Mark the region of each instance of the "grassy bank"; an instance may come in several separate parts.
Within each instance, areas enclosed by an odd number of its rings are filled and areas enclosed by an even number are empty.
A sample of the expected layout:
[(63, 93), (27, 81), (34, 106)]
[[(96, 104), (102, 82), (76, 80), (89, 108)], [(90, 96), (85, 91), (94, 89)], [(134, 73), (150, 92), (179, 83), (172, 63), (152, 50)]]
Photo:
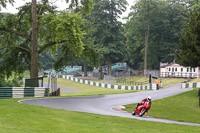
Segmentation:
[[(62, 92), (61, 95), (64, 96), (78, 96), (99, 95), (112, 94), (127, 93), (131, 92), (135, 92), (137, 91), (129, 90), (118, 90), (105, 88), (99, 87), (94, 86), (80, 83), (65, 79), (61, 78), (58, 78), (57, 81), (58, 85), (67, 87), (68, 88), (76, 89), (78, 90), (82, 90), (82, 92), (75, 92), (77, 93), (71, 92)], [(185, 79), (164, 79), (165, 82), (162, 84), (165, 86), (172, 84), (179, 83), (185, 81)], [(49, 80), (45, 79), (46, 82)], [(141, 79), (140, 77), (138, 80)], [(96, 80), (91, 80), (94, 81)]]
[(125, 118), (110, 116), (104, 116), (93, 114), (77, 112), (68, 111), (60, 109), (55, 109), (43, 107), (34, 106), (20, 103), (17, 102), (17, 99), (0, 99), (0, 132), (3, 133), (62, 133), (134, 133), (132, 132), (141, 133), (187, 133), (191, 132), (196, 133), (200, 132), (200, 127), (194, 127), (181, 125), (160, 123), (144, 121), (141, 121), (133, 119)]
[[(189, 79), (179, 78), (163, 78), (161, 79), (162, 81), (162, 87), (165, 87), (169, 85), (183, 82), (188, 80)], [(191, 79), (191, 81), (192, 81), (192, 80)]]
[[(198, 106), (198, 99), (199, 101), (197, 94), (198, 94), (198, 90), (197, 89), (193, 89), (192, 91), (187, 92), (174, 96), (173, 96), (159, 100), (153, 101), (152, 104), (151, 108), (149, 111), (148, 116), (156, 117), (161, 118), (179, 121), (189, 122), (196, 123), (200, 123), (200, 109)], [(126, 105), (126, 110), (129, 112), (131, 112), (134, 106), (135, 108), (136, 104), (132, 104), (130, 105)]]
[(64, 79), (60, 79), (62, 78), (58, 79), (58, 83), (60, 86), (64, 86), (68, 88), (74, 88), (72, 89), (82, 90), (82, 92), (61, 92), (61, 95), (64, 96), (84, 96), (99, 95), (112, 94), (127, 93), (131, 92), (135, 92), (137, 91), (128, 90), (130, 91), (124, 90), (117, 90), (105, 88), (99, 87), (94, 86), (80, 83), (75, 82), (70, 80)]

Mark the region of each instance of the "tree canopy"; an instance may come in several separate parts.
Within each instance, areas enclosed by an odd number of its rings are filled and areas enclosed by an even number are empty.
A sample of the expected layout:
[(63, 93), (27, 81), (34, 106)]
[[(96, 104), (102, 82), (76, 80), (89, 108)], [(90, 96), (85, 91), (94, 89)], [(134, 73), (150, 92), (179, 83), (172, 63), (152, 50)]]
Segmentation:
[(123, 42), (124, 38), (122, 32), (122, 24), (119, 20), (120, 16), (126, 9), (127, 1), (125, 0), (94, 0), (94, 7), (91, 11), (91, 13), (89, 16), (89, 21), (91, 21), (92, 28), (91, 37), (92, 37), (94, 41), (94, 45), (95, 45), (102, 51), (98, 51), (102, 54), (102, 56), (101, 60), (106, 59), (108, 63), (108, 68), (110, 68), (108, 73), (110, 76), (111, 72), (111, 65), (112, 61), (122, 60), (123, 58), (125, 47), (124, 49), (125, 43)]
[(2, 7), (5, 8), (6, 8), (6, 4), (8, 3), (12, 3), (11, 4), (15, 1), (13, 0), (0, 0), (0, 11)]
[[(55, 5), (46, 0), (42, 0), (39, 2), (32, 0), (32, 2), (26, 2), (26, 4), (19, 8), (19, 12), (15, 14), (5, 13), (0, 13), (0, 63), (1, 75), (11, 76), (12, 72), (23, 73), (26, 68), (31, 71), (31, 77), (37, 77), (38, 71), (38, 65), (40, 69), (44, 63), (48, 67), (53, 67), (58, 70), (66, 65), (76, 64), (77, 60), (83, 65), (88, 63), (92, 66), (96, 66), (98, 61), (100, 66), (108, 64), (108, 74), (111, 75), (111, 67), (112, 63), (121, 62), (127, 62), (129, 66), (134, 69), (159, 69), (160, 62), (171, 62), (176, 60), (182, 65), (195, 67), (199, 65), (199, 61), (195, 61), (199, 58), (199, 39), (198, 35), (199, 25), (199, 15), (200, 7), (199, 0), (143, 0), (135, 1), (127, 18), (127, 22), (123, 24), (119, 19), (121, 14), (126, 10), (127, 4), (127, 0), (65, 0), (69, 5), (66, 10), (58, 11)], [(0, 8), (5, 7), (9, 3), (14, 4), (15, 0), (0, 0)], [(174, 56), (177, 51), (177, 57)]]
[(195, 9), (192, 9), (190, 13), (190, 17), (189, 22), (185, 23), (183, 32), (182, 33), (180, 38), (180, 42), (178, 46), (177, 59), (178, 63), (185, 66), (195, 67), (199, 67), (200, 65), (200, 12)]
[[(39, 57), (37, 55), (45, 51), (51, 51), (52, 53), (56, 53), (59, 47), (63, 53), (62, 53), (61, 57), (58, 57), (57, 67), (61, 67), (61, 65), (64, 65), (67, 59), (69, 60), (74, 56), (78, 56), (82, 53), (83, 47), (82, 37), (85, 34), (81, 27), (82, 27), (83, 23), (83, 19), (81, 18), (81, 14), (79, 11), (85, 11), (87, 14), (92, 5), (92, 0), (80, 0), (82, 1), (72, 0), (70, 2), (70, 7), (77, 7), (78, 11), (73, 12), (73, 10), (69, 11), (57, 11), (55, 7), (48, 2), (48, 0), (44, 0), (37, 4), (36, 13), (36, 21), (37, 23), (35, 28), (32, 27), (33, 23), (33, 6), (31, 10), (32, 3), (27, 3), (18, 10), (20, 11), (16, 14), (0, 14), (0, 36), (1, 48), (0, 46), (1, 53), (1, 57), (3, 60), (0, 66), (7, 74), (9, 77), (10, 73), (8, 72), (16, 71), (20, 73), (27, 67), (30, 71), (39, 65), (37, 60), (31, 60), (34, 54), (36, 59)], [(31, 74), (31, 77), (37, 77), (38, 73), (37, 67)], [(33, 39), (34, 31), (36, 29), (36, 40)], [(35, 50), (33, 49), (33, 45), (37, 46)], [(64, 58), (63, 55), (65, 55), (70, 58)], [(34, 62), (35, 66), (30, 65)], [(69, 0), (65, 1), (69, 3)]]
[[(187, 20), (188, 16), (187, 7), (187, 3), (183, 1), (171, 1), (165, 0), (167, 1), (159, 0), (141, 0), (136, 3), (132, 8), (132, 12), (130, 12), (128, 21), (125, 29), (127, 41), (126, 42), (128, 50), (128, 60), (129, 64), (135, 68), (139, 69), (143, 68), (144, 59), (145, 37), (145, 33), (147, 29), (147, 21), (149, 24), (149, 31), (147, 59), (147, 69), (159, 69), (160, 62), (172, 62), (174, 59), (177, 44), (178, 44), (182, 25), (184, 20)], [(149, 1), (148, 2), (149, 9), (148, 14), (145, 14), (147, 6), (145, 1)], [(148, 15), (148, 21), (146, 20)]]

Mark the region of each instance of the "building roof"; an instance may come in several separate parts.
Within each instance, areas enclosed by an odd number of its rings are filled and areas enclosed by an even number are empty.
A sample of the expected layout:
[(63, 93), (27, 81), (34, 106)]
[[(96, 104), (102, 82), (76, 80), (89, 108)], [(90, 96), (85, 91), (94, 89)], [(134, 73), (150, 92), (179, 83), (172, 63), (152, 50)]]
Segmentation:
[[(180, 65), (176, 63), (173, 62), (169, 64), (167, 63), (160, 63), (160, 68), (171, 67), (186, 67), (181, 65)], [(195, 68), (196, 68), (196, 67), (195, 66)]]
[[(160, 68), (164, 68), (169, 66), (170, 67), (184, 67), (176, 63), (172, 62), (173, 63), (163, 65), (161, 66), (160, 64)], [(162, 64), (164, 64), (163, 62)]]

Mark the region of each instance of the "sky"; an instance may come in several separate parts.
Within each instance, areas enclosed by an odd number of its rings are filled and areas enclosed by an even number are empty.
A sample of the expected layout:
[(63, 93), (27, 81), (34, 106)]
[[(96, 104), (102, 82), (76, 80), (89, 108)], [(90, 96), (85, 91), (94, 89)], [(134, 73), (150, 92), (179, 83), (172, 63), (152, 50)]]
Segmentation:
[[(0, 12), (7, 12), (12, 13), (16, 13), (19, 11), (15, 8), (17, 8), (23, 5), (27, 2), (33, 1), (31, 0), (15, 0), (14, 6), (13, 6), (9, 4), (8, 4), (6, 9), (4, 8), (2, 8), (2, 10)], [(62, 10), (67, 7), (67, 3), (66, 5), (65, 0), (50, 0), (48, 1), (52, 2), (59, 7), (59, 10)], [(129, 11), (130, 13), (130, 8), (133, 4), (135, 0), (127, 0), (127, 1), (129, 4), (128, 8), (127, 6), (127, 11), (121, 15), (123, 16), (121, 17), (125, 17), (128, 16)], [(37, 0), (39, 1), (41, 0)]]

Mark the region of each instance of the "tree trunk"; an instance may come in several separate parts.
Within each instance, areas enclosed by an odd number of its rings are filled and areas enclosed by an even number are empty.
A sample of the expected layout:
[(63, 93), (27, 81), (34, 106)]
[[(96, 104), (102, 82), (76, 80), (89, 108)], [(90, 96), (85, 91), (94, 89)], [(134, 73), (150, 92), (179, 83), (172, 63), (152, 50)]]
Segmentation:
[(109, 56), (107, 61), (108, 65), (108, 68), (107, 75), (111, 76), (112, 75), (112, 71), (111, 67), (112, 65), (112, 61), (110, 57)]
[(84, 77), (85, 77), (89, 76), (87, 74), (87, 63), (88, 62), (84, 61)]
[(37, 19), (36, 4), (36, 0), (32, 0), (32, 36), (31, 40), (32, 38), (31, 43), (31, 78), (38, 77), (38, 48), (37, 41), (38, 37), (37, 26)]
[(146, 74), (147, 68), (147, 60), (148, 46), (149, 32), (150, 26), (148, 22), (147, 29), (147, 30), (145, 34), (145, 51), (144, 64), (144, 75), (147, 76)]

